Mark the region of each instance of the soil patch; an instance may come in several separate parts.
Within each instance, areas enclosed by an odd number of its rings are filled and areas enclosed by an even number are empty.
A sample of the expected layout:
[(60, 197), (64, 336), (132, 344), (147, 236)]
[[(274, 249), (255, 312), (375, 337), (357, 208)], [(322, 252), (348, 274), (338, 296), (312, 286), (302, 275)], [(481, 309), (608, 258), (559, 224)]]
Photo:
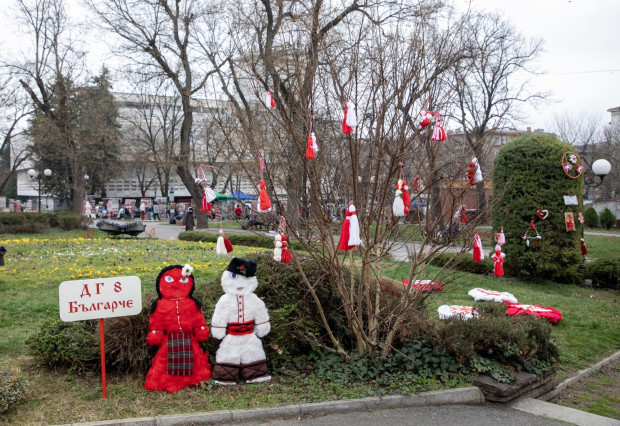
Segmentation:
[(620, 420), (620, 360), (616, 360), (563, 391), (555, 402), (560, 405), (577, 409), (591, 413)]

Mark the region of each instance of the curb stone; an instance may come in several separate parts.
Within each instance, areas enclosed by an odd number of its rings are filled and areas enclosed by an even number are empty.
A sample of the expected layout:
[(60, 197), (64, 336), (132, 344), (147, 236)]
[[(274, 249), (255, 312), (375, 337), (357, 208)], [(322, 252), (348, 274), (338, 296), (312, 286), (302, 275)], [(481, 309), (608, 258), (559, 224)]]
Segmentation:
[(406, 396), (395, 395), (348, 400), (313, 403), (289, 405), (288, 406), (229, 411), (218, 411), (214, 412), (122, 419), (85, 423), (75, 423), (83, 426), (96, 425), (150, 426), (167, 426), (189, 424), (221, 424), (234, 422), (273, 419), (299, 418), (340, 413), (354, 412), (429, 405), (464, 404), (481, 404), (486, 401), (482, 393), (477, 387), (468, 387), (441, 391), (435, 391)]

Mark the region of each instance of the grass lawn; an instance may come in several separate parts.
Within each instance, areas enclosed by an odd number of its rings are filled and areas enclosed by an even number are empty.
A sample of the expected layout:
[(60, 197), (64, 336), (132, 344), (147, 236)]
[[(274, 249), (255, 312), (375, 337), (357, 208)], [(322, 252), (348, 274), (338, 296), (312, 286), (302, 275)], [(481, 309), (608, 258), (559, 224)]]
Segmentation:
[[(560, 375), (561, 379), (602, 359), (620, 349), (620, 313), (618, 309), (620, 302), (620, 290), (594, 290), (572, 285), (567, 285), (550, 282), (542, 283), (526, 283), (513, 278), (477, 275), (466, 273), (456, 273), (453, 281), (442, 291), (435, 295), (429, 307), (430, 315), (437, 316), (437, 307), (444, 304), (457, 305), (473, 305), (473, 299), (466, 293), (476, 287), (493, 290), (510, 292), (522, 303), (554, 307), (562, 313), (564, 319), (558, 324), (554, 325), (555, 338), (561, 352)], [(408, 278), (408, 271), (405, 265), (394, 262), (390, 268), (386, 268), (385, 273), (395, 279), (400, 280)], [(431, 278), (436, 268), (428, 267), (428, 271)]]
[[(213, 243), (208, 243), (146, 239), (106, 239), (100, 231), (95, 231), (93, 239), (84, 230), (35, 236), (0, 236), (0, 242), (7, 250), (5, 267), (0, 269), (0, 363), (21, 366), (29, 382), (27, 400), (0, 420), (12, 423), (64, 423), (227, 409), (248, 408), (369, 396), (378, 392), (405, 393), (468, 385), (469, 378), (456, 378), (442, 384), (433, 379), (421, 379), (405, 388), (379, 389), (372, 384), (345, 386), (321, 380), (313, 376), (302, 378), (275, 373), (273, 382), (247, 386), (219, 387), (209, 383), (201, 388), (186, 389), (174, 394), (146, 392), (142, 387), (144, 379), (142, 375), (136, 377), (108, 375), (108, 401), (101, 400), (100, 376), (94, 375), (81, 376), (35, 368), (25, 343), (39, 322), (58, 317), (58, 286), (62, 281), (85, 278), (137, 275), (142, 281), (143, 292), (153, 292), (156, 274), (166, 265), (192, 263), (197, 287), (219, 276), (228, 262), (228, 258), (216, 257)], [(565, 376), (606, 356), (620, 348), (620, 315), (617, 310), (620, 292), (595, 290), (557, 284), (528, 284), (515, 280), (460, 273), (454, 282), (434, 298), (430, 309), (435, 316), (437, 306), (444, 303), (457, 304), (471, 304), (467, 291), (474, 286), (512, 292), (522, 302), (557, 307), (565, 318), (555, 329), (555, 337), (562, 351), (561, 375)], [(407, 265), (391, 262), (385, 271), (398, 280), (407, 276)], [(233, 255), (242, 257), (265, 249), (236, 246)]]

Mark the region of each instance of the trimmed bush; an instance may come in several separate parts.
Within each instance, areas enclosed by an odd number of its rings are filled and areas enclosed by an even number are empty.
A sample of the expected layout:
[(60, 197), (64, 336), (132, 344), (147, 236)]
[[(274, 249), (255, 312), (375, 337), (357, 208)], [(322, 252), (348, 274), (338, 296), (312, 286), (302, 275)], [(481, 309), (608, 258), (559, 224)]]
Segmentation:
[[(235, 245), (266, 248), (270, 249), (274, 249), (274, 238), (258, 234), (246, 233), (248, 234), (235, 234), (231, 233), (226, 235), (233, 246)], [(206, 242), (216, 243), (219, 236), (219, 234), (200, 231), (184, 231), (179, 234), (178, 240)], [(289, 241), (289, 246), (295, 250), (303, 250), (303, 246), (299, 242), (294, 240), (295, 241)]]
[[(566, 232), (563, 212), (575, 211), (577, 207), (564, 205), (563, 195), (577, 194), (578, 202), (582, 204), (583, 177), (572, 179), (564, 173), (561, 162), (562, 157), (567, 152), (576, 151), (572, 145), (562, 142), (552, 135), (535, 134), (521, 136), (502, 147), (495, 159), (493, 174), (494, 199), (497, 201), (492, 210), (492, 223), (494, 232), (498, 232), (503, 225), (507, 241), (503, 250), (508, 253), (504, 267), (507, 275), (516, 276), (523, 280), (543, 280), (547, 279), (563, 283), (581, 283), (582, 279), (577, 269), (580, 262), (580, 238), (581, 224), (576, 220), (576, 232)], [(531, 239), (529, 247), (522, 238), (533, 220), (542, 238), (537, 248)], [(549, 210), (549, 217), (545, 220), (539, 219), (536, 214), (539, 209)], [(529, 230), (529, 237), (535, 236), (535, 231)]]
[(616, 226), (616, 217), (611, 211), (609, 208), (605, 208), (605, 209), (602, 213), (601, 212), (600, 219), (601, 226), (605, 227), (608, 231), (612, 226)]
[(620, 258), (616, 257), (611, 258), (601, 258), (587, 264), (587, 276), (592, 280), (595, 287), (619, 288), (620, 272)]
[(589, 207), (584, 213), (584, 223), (585, 225), (590, 227), (591, 228), (597, 227), (599, 223), (599, 217), (597, 212), (593, 207)]
[(14, 405), (21, 401), (26, 396), (26, 381), (23, 377), (21, 371), (16, 367), (1, 365), (0, 368), (0, 413), (5, 413)]
[(43, 322), (33, 336), (28, 339), (27, 343), (32, 353), (39, 362), (48, 367), (60, 367), (67, 368), (69, 372), (82, 373), (91, 370), (97, 370), (100, 362), (100, 354), (98, 334), (98, 321), (86, 321), (64, 322), (57, 317)]
[(42, 233), (47, 232), (52, 228), (59, 228), (65, 230), (86, 229), (91, 221), (88, 217), (70, 212), (47, 212), (43, 213), (0, 213), (0, 233)]

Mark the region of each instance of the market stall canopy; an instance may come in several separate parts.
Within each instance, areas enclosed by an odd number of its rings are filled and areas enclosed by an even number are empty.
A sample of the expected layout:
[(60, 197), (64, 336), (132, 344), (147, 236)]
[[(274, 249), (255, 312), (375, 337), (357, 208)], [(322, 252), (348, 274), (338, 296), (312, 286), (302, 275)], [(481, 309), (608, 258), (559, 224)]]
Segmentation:
[(255, 200), (258, 198), (249, 195), (245, 193), (240, 191), (235, 191), (237, 192), (234, 192), (231, 198), (234, 198), (238, 200)]
[(231, 195), (222, 193), (216, 193), (216, 198), (221, 200), (224, 199), (231, 199), (236, 198)]

